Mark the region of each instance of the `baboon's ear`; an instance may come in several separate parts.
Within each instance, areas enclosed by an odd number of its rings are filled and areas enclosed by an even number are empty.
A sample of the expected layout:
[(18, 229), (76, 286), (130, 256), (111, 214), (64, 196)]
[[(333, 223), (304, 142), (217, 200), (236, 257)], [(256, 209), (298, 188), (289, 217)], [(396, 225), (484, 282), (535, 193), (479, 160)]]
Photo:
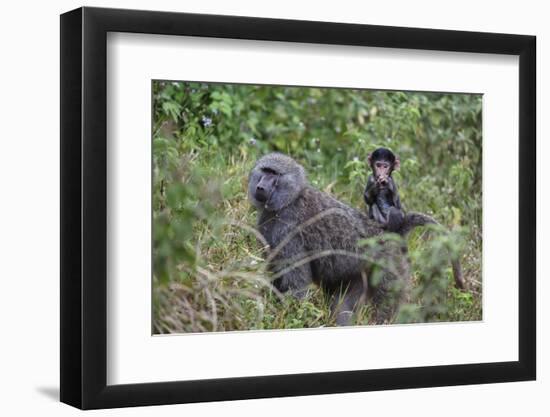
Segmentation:
[(396, 156), (396, 158), (394, 164), (394, 170), (399, 170), (400, 168), (400, 161), (399, 157)]
[(367, 161), (369, 166), (373, 165), (372, 164), (372, 153), (369, 153), (367, 157)]

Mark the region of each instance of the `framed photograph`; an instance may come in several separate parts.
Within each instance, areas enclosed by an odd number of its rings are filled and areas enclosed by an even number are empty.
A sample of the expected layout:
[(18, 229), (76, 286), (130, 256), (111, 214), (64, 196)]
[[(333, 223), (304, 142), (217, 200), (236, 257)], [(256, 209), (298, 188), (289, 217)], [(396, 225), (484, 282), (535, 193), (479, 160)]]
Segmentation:
[(536, 257), (535, 37), (530, 36), (226, 16), (93, 8), (84, 7), (61, 15), (61, 401), (82, 409), (104, 408), (532, 380), (536, 378)]

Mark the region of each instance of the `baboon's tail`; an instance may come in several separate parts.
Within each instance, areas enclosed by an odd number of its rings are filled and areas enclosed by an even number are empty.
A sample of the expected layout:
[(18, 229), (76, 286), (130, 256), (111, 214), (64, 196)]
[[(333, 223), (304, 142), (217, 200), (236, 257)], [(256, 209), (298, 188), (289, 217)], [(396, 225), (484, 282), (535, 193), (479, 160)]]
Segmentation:
[(427, 224), (432, 224), (439, 225), (439, 223), (432, 217), (422, 213), (412, 212), (408, 212), (405, 216), (402, 226), (400, 230), (400, 235), (405, 236), (415, 228), (419, 226), (423, 226)]
[[(405, 236), (416, 227), (425, 225), (430, 224), (441, 225), (432, 217), (422, 213), (412, 212), (408, 212), (405, 216), (401, 230), (401, 235)], [(455, 284), (456, 287), (460, 289), (466, 289), (466, 284), (462, 272), (460, 263), (458, 259), (452, 259), (451, 262)]]

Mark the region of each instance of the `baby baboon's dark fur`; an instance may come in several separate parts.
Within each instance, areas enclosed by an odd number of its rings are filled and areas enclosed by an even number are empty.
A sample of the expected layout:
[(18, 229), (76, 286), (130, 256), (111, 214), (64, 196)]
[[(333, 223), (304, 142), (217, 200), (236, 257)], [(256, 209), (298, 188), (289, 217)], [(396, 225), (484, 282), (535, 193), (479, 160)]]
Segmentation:
[[(331, 298), (332, 310), (338, 325), (348, 324), (354, 310), (367, 299), (374, 305), (374, 319), (376, 323), (390, 322), (394, 317), (400, 305), (408, 296), (410, 279), (406, 244), (403, 240), (386, 239), (381, 235), (385, 232), (380, 224), (368, 218), (366, 214), (352, 208), (308, 184), (304, 168), (291, 158), (282, 154), (272, 153), (259, 159), (250, 174), (248, 191), (251, 202), (258, 210), (258, 229), (270, 246), (271, 252), (268, 258), (271, 271), (275, 274), (274, 286), (281, 292), (289, 292), (298, 297), (303, 296), (312, 282), (320, 285)], [(380, 236), (380, 244), (375, 255), (376, 259), (365, 258), (365, 248), (360, 248), (358, 240)]]

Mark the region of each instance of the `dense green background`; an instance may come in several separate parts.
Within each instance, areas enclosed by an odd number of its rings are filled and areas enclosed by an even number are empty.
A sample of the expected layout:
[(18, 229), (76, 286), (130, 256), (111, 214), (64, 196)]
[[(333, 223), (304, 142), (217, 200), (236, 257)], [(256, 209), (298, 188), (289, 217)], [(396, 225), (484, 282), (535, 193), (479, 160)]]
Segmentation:
[[(305, 166), (312, 184), (356, 208), (365, 209), (362, 197), (368, 173), (365, 161), (369, 152), (380, 146), (391, 148), (401, 159), (401, 171), (394, 173), (405, 209), (429, 213), (453, 232), (449, 235), (418, 229), (408, 238), (414, 287), (412, 302), (404, 307), (396, 321), (405, 322), (481, 320), (482, 180), (481, 95), (464, 94), (416, 93), (339, 89), (233, 85), (154, 81), (153, 86), (153, 113), (154, 329), (155, 333), (308, 327), (333, 325), (326, 301), (320, 290), (313, 288), (305, 301), (279, 297), (270, 290), (269, 277), (265, 272), (264, 254), (254, 234), (255, 214), (247, 200), (247, 176), (257, 157), (271, 151), (287, 152)], [(453, 288), (447, 252), (460, 252), (469, 291), (461, 292)], [(357, 324), (369, 324), (369, 310), (367, 306), (358, 313)]]

